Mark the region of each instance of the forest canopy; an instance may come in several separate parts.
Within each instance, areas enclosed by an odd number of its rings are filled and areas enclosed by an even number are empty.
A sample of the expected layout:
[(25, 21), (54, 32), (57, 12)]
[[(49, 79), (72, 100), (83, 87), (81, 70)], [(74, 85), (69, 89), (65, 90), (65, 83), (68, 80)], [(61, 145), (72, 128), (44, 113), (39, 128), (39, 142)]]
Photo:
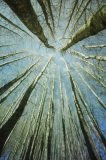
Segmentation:
[(11, 160), (94, 160), (106, 160), (106, 75), (106, 4), (105, 0), (0, 0), (0, 159)]

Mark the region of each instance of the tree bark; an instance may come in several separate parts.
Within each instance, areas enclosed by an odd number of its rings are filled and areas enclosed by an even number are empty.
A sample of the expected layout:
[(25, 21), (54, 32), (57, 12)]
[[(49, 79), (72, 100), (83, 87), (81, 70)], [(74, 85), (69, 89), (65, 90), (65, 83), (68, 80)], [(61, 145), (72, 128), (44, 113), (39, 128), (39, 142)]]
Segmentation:
[(48, 41), (44, 34), (42, 27), (39, 22), (38, 18), (30, 2), (30, 0), (15, 0), (17, 1), (9, 0), (4, 0), (14, 12), (18, 17), (30, 31), (34, 34), (43, 42), (45, 46), (49, 48), (54, 48), (48, 44)]
[(78, 42), (84, 39), (93, 35), (95, 35), (99, 32), (105, 29), (106, 29), (106, 5), (104, 5), (101, 9), (100, 7), (100, 11), (99, 9), (93, 16), (88, 19), (87, 23), (82, 26), (77, 33), (73, 36), (72, 37), (68, 43), (67, 42), (66, 46), (61, 49), (61, 51), (65, 51), (72, 46)]

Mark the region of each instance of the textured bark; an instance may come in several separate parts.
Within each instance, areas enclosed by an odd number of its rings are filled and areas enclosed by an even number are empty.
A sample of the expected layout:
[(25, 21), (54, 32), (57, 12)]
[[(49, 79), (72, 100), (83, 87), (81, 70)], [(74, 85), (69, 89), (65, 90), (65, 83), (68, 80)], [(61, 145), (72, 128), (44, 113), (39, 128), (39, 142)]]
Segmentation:
[(65, 51), (72, 46), (82, 40), (90, 36), (94, 35), (103, 30), (106, 29), (106, 6), (103, 6), (100, 10), (95, 13), (92, 17), (90, 17), (86, 24), (83, 25), (75, 35), (73, 35), (69, 42), (66, 44), (66, 46), (61, 49), (61, 51)]
[[(72, 4), (71, 6), (72, 10), (70, 14), (71, 22), (73, 27), (78, 25), (76, 29), (81, 25), (78, 24), (85, 20), (86, 13), (88, 17), (89, 11), (94, 13), (94, 9), (98, 10), (98, 6), (99, 0), (86, 0), (35, 0), (4, 0), (11, 4), (12, 13), (8, 5), (1, 1), (0, 5), (1, 13), (5, 12), (5, 16), (0, 14), (0, 76), (0, 160), (71, 160), (106, 160), (106, 103), (106, 61), (105, 50), (106, 30), (84, 42), (82, 46), (79, 44), (70, 49), (66, 54), (62, 55), (59, 51), (49, 50), (44, 46), (40, 45), (40, 41), (36, 39), (36, 44), (34, 38), (29, 37), (26, 31), (21, 28), (23, 26), (18, 27), (20, 20), (31, 30), (33, 31), (31, 35), (35, 34), (42, 30), (37, 25), (37, 20), (35, 19), (36, 11), (41, 12), (40, 19), (41, 23), (44, 23), (43, 27), (48, 33), (50, 29), (47, 24), (49, 21), (53, 29), (53, 17), (55, 21), (55, 40), (47, 35), (50, 42), (56, 45), (57, 50), (64, 41), (65, 40), (59, 41), (65, 30), (65, 26), (69, 23), (67, 15), (70, 11), (70, 6), (67, 4)], [(91, 21), (99, 21), (95, 28), (95, 25), (91, 28), (94, 33), (101, 25), (103, 19), (100, 19), (98, 12), (88, 20), (87, 24), (92, 26)], [(13, 21), (7, 18), (10, 10)], [(20, 19), (15, 19), (14, 13), (16, 13)], [(102, 6), (104, 7), (102, 3), (99, 4), (100, 11)], [(38, 5), (33, 7), (33, 2)], [(90, 35), (92, 31), (88, 29)], [(19, 34), (22, 38), (16, 35)], [(34, 14), (32, 13), (32, 6)]]
[[(14, 127), (16, 123), (21, 116), (23, 112), (29, 98), (33, 90), (33, 89), (36, 85), (39, 80), (43, 74), (44, 70), (45, 71), (51, 60), (51, 57), (40, 73), (33, 81), (31, 85), (29, 86), (24, 95), (22, 98), (22, 99), (18, 107), (14, 113), (7, 122), (0, 130), (0, 143), (1, 143), (0, 147), (0, 151), (1, 153), (4, 144), (11, 131)], [(10, 127), (7, 127), (8, 126)]]
[(50, 24), (49, 21), (47, 10), (45, 4), (44, 5), (43, 1), (39, 0), (37, 0), (41, 7), (44, 15), (45, 17), (46, 23), (50, 30), (53, 37), (53, 32)]
[(40, 24), (37, 16), (29, 0), (20, 0), (16, 1), (10, 0), (4, 0), (15, 13), (24, 24), (30, 31), (34, 34), (43, 42), (46, 47), (51, 48), (53, 47), (49, 45), (48, 42), (48, 41), (45, 35), (44, 34), (43, 30)]
[(87, 56), (80, 52), (73, 50), (71, 50), (70, 54), (80, 57), (83, 59), (87, 59), (85, 60), (89, 59), (93, 60), (94, 59), (98, 61), (106, 61), (106, 56), (99, 56), (101, 55), (98, 56), (94, 55), (96, 56), (93, 55)]
[(51, 5), (51, 1), (50, 0), (46, 0), (49, 12), (50, 12), (51, 20), (52, 18), (53, 27), (55, 27), (53, 14)]
[(78, 0), (75, 0), (73, 8), (71, 10), (71, 14), (70, 12), (68, 23), (66, 27), (65, 31), (65, 33), (68, 28), (73, 15), (78, 4)]

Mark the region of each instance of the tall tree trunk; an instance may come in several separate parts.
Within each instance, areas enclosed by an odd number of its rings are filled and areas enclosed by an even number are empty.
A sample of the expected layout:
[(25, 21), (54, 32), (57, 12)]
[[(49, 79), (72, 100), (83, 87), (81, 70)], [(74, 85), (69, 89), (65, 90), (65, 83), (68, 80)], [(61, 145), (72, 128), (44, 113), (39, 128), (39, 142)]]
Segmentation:
[(43, 42), (45, 46), (49, 48), (54, 48), (48, 44), (48, 41), (45, 35), (44, 34), (43, 30), (40, 24), (37, 16), (29, 0), (20, 0), (16, 1), (10, 0), (4, 0), (14, 12), (24, 24), (30, 31), (34, 34)]

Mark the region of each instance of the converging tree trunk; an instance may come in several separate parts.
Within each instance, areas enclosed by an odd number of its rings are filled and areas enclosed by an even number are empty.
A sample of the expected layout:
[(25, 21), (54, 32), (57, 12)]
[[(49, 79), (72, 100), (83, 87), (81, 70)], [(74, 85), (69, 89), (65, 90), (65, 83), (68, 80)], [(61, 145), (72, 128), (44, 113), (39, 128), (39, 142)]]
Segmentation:
[(91, 17), (88, 19), (87, 23), (82, 26), (76, 33), (77, 34), (75, 34), (71, 37), (69, 42), (61, 49), (61, 51), (65, 51), (70, 47), (82, 40), (90, 36), (94, 35), (103, 30), (106, 29), (106, 5), (104, 6), (99, 10)]

